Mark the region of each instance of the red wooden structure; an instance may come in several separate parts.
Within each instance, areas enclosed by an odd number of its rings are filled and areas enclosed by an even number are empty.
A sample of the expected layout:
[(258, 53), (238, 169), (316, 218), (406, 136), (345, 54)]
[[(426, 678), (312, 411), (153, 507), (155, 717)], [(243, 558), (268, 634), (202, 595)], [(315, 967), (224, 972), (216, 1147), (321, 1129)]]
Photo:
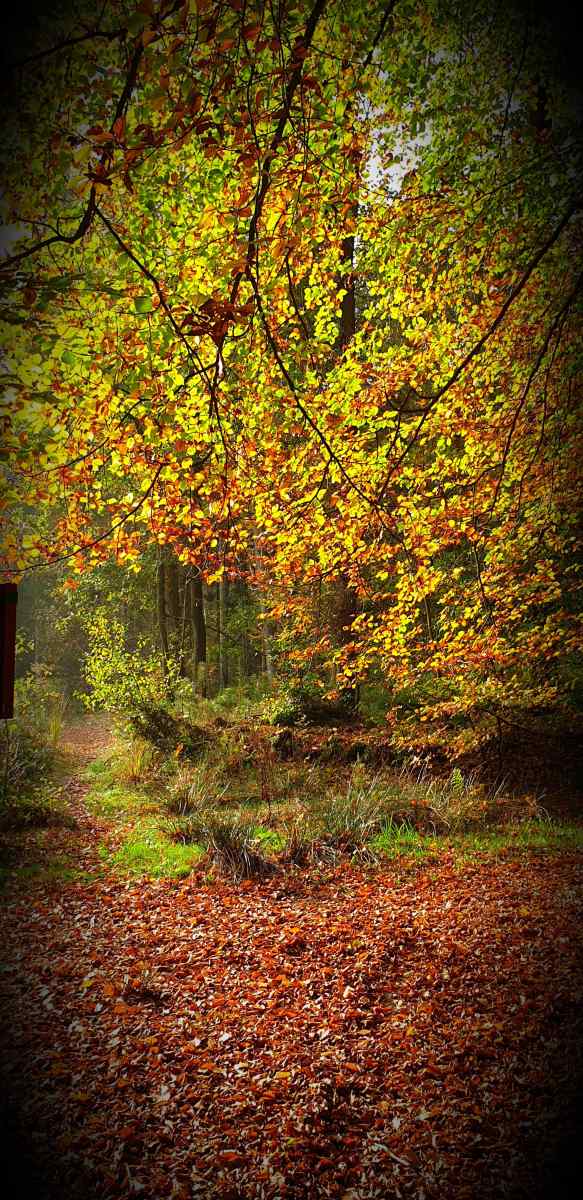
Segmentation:
[(15, 650), (16, 644), (16, 620), (17, 588), (15, 584), (3, 582), (0, 586), (0, 718), (4, 719), (13, 717), (14, 707)]

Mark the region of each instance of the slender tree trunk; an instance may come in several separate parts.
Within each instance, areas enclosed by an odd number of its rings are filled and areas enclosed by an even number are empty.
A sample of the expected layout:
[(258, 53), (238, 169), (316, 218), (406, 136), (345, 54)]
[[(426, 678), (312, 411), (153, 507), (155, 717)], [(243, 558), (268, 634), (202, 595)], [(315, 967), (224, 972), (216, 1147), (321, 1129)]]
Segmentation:
[[(248, 628), (246, 623), (242, 631), (241, 660), (241, 674), (244, 679), (250, 678), (254, 673), (254, 652), (250, 638)], [(241, 580), (239, 583), (239, 592), (242, 605), (244, 612), (248, 614), (250, 603), (250, 596), (248, 587), (245, 581)]]
[[(267, 679), (270, 689), (273, 682), (274, 675), (272, 645), (272, 631), (268, 622), (264, 618), (260, 622), (260, 627), (262, 654), (262, 668)], [(258, 576), (261, 577), (261, 553), (256, 541), (254, 545), (256, 571)], [(263, 608), (266, 602), (261, 586), (257, 583), (254, 590), (261, 608)]]
[(207, 679), (207, 642), (202, 579), (198, 576), (191, 580), (192, 614), (194, 650), (194, 682), (196, 688), (200, 687), (202, 696), (206, 697), (208, 692)]
[(166, 574), (163, 548), (158, 548), (157, 557), (157, 599), (158, 631), (164, 666), (165, 673), (168, 674), (169, 647), (166, 602)]
[(171, 627), (170, 644), (173, 653), (178, 656), (180, 642), (181, 624), (180, 594), (179, 590), (178, 563), (171, 548), (166, 548), (166, 584), (167, 606)]
[(218, 644), (219, 660), (219, 689), (221, 690), (227, 686), (229, 681), (229, 671), (227, 642), (225, 637), (226, 615), (228, 592), (228, 582), (223, 574), (218, 584), (217, 609)]
[[(340, 285), (345, 293), (342, 298), (339, 334), (338, 339), (338, 351), (340, 355), (353, 338), (356, 330), (356, 301), (354, 275), (354, 256), (355, 242), (354, 235), (349, 235), (343, 241), (343, 258), (345, 265), (344, 272), (340, 279)], [(350, 641), (352, 622), (357, 613), (357, 598), (354, 591), (350, 586), (346, 574), (342, 573), (339, 578), (334, 606), (335, 612), (334, 619), (336, 635), (342, 645)], [(342, 689), (342, 697), (347, 706), (353, 709), (358, 707), (359, 695), (357, 686)]]
[(182, 620), (180, 651), (181, 676), (188, 677), (187, 661), (192, 661), (192, 655), (188, 653), (192, 646), (192, 627), (193, 623), (192, 614), (192, 595), (189, 576), (187, 572), (183, 572), (181, 593)]
[(261, 629), (262, 643), (265, 671), (269, 687), (271, 688), (273, 681), (274, 674), (273, 667), (273, 659), (271, 645), (271, 631), (267, 621), (261, 622)]
[(354, 256), (355, 240), (353, 234), (343, 239), (342, 247), (343, 261), (347, 265), (344, 273), (339, 280), (340, 286), (345, 292), (341, 301), (341, 307), (340, 326), (338, 336), (338, 350), (340, 354), (353, 338), (356, 328), (356, 302), (354, 278)]

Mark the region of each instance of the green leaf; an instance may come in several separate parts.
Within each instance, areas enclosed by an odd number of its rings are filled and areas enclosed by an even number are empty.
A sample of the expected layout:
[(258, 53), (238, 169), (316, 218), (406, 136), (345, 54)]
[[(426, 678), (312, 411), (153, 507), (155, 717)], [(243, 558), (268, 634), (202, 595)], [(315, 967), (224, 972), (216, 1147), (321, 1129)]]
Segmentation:
[(134, 305), (136, 313), (142, 315), (147, 314), (153, 311), (153, 304), (152, 299), (148, 296), (139, 296), (134, 298)]

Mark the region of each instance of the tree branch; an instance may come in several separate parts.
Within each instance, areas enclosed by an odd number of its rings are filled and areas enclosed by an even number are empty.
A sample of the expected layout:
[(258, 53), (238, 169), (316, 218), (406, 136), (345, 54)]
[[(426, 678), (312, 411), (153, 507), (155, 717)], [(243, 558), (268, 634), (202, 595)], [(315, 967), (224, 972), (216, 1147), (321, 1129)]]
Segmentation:
[[(0, 274), (8, 274), (23, 261), (49, 247), (56, 244), (72, 245), (82, 239), (91, 227), (96, 211), (96, 187), (92, 184), (85, 210), (74, 233), (69, 235), (57, 234), (42, 240), (17, 253), (6, 258), (0, 262)], [(123, 88), (118, 100), (110, 126), (112, 132), (116, 121), (125, 116), (137, 81), (138, 71), (145, 49), (141, 35), (136, 40)], [(173, 4), (164, 14), (159, 16), (160, 21), (166, 20), (182, 6), (183, 0), (174, 0)], [(100, 164), (104, 165), (107, 160), (108, 153), (105, 149), (100, 156)]]
[(525, 287), (534, 272), (550, 250), (554, 246), (575, 213), (581, 210), (583, 201), (578, 197), (569, 207), (548, 239), (533, 257), (517, 284), (513, 288), (496, 317), (482, 336), (453, 371), (451, 375), (432, 397), (420, 395), (422, 399), (427, 400), (427, 406), (420, 419), (415, 430), (402, 453), (390, 469), (377, 496), (377, 504), (382, 501), (391, 479), (409, 453), (412, 447), (417, 441), (425, 422), (435, 406), (464, 373), (472, 361), (481, 354), (485, 347), (504, 320), (508, 312)]
[(136, 504), (117, 521), (112, 524), (108, 529), (90, 542), (64, 554), (32, 564), (28, 567), (19, 568), (1, 567), (0, 573), (20, 576), (39, 569), (53, 566), (85, 553), (110, 537), (113, 532), (122, 526), (137, 513), (154, 490), (156, 483), (166, 463), (162, 462), (158, 467), (147, 489)]
[(8, 70), (15, 71), (57, 53), (88, 41), (99, 40), (112, 41), (127, 35), (127, 27), (122, 27), (109, 31), (94, 30), (72, 37), (66, 38), (52, 46), (29, 56), (19, 61), (8, 64)]

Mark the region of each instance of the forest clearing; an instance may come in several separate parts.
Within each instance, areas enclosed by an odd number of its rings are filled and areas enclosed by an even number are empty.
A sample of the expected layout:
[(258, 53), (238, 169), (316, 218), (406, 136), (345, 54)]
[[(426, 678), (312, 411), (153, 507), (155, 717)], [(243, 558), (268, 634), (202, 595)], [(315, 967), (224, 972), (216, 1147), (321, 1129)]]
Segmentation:
[(17, 13), (2, 75), (0, 301), (0, 757), (1, 1049), (7, 1162), (34, 1200), (320, 1200), (542, 1200), (572, 1194), (582, 1175), (580, 1105), (583, 1081), (583, 524), (583, 102), (576, 20), (569, 6), (516, 0), (64, 0)]

